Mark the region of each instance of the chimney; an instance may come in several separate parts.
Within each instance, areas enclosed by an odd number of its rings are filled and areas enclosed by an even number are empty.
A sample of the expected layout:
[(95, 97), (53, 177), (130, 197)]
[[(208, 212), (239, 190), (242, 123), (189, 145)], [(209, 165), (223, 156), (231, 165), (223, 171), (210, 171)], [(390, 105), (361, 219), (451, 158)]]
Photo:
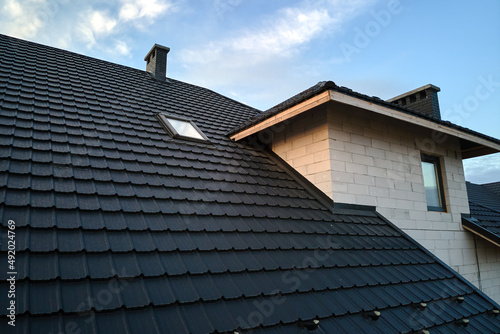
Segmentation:
[(167, 59), (167, 55), (170, 50), (170, 48), (157, 44), (155, 44), (148, 53), (144, 59), (147, 62), (146, 71), (151, 73), (156, 79), (162, 81), (166, 81), (166, 73)]
[(429, 84), (424, 86), (403, 94), (388, 100), (387, 101), (401, 106), (405, 106), (418, 112), (436, 119), (441, 119), (440, 111), (437, 93), (441, 90), (439, 87)]

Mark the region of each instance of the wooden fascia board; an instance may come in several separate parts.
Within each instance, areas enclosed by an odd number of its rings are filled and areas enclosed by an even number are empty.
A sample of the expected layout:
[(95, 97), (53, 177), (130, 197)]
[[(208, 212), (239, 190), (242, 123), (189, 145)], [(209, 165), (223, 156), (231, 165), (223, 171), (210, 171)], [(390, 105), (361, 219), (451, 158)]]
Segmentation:
[(489, 147), (481, 146), (483, 145), (479, 145), (472, 148), (464, 149), (462, 149), (462, 158), (465, 159), (481, 156), (490, 154), (497, 153), (497, 151)]
[(298, 115), (304, 112), (329, 101), (333, 101), (371, 111), (380, 114), (433, 130), (476, 143), (494, 150), (500, 153), (500, 145), (467, 133), (409, 114), (354, 97), (332, 90), (328, 90), (279, 113), (235, 134), (230, 137), (233, 140), (237, 141)]
[(260, 122), (253, 126), (235, 134), (230, 137), (233, 140), (237, 141), (256, 133), (260, 131), (282, 122), (286, 120), (296, 116), (304, 112), (329, 101), (330, 99), (330, 95), (328, 91), (326, 91), (296, 105)]
[(488, 241), (494, 244), (499, 247), (500, 247), (500, 244), (497, 242), (496, 242), (471, 228), (463, 224), (462, 223), (463, 228), (471, 232)]
[(473, 142), (493, 149), (498, 152), (500, 151), (500, 145), (456, 129), (451, 128), (425, 119), (396, 110), (356, 98), (345, 94), (330, 90), (331, 101), (334, 101), (368, 110), (387, 116), (407, 122), (446, 134)]

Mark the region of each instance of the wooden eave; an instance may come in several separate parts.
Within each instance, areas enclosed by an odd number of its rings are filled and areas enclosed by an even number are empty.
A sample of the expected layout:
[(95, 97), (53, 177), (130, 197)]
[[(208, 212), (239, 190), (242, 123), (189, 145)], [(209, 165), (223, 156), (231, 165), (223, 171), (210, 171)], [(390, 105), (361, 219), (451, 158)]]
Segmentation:
[(491, 243), (499, 247), (500, 247), (500, 238), (496, 235), (488, 231), (475, 223), (469, 219), (465, 218), (462, 218), (462, 227), (467, 230), (473, 233)]
[(500, 152), (500, 144), (488, 140), (452, 127), (437, 123), (430, 120), (397, 110), (339, 92), (332, 90), (327, 90), (278, 113), (234, 134), (229, 137), (233, 140), (238, 141), (272, 126), (294, 117), (320, 105), (332, 101), (356, 107), (383, 115), (448, 135), (459, 138), (462, 150), (462, 157), (465, 159)]

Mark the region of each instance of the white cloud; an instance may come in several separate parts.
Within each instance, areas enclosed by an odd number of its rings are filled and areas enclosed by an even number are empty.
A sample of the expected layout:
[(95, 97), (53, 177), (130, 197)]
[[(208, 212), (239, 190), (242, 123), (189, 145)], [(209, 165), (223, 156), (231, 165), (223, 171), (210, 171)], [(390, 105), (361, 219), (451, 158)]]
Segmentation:
[(269, 28), (264, 28), (260, 31), (256, 33), (246, 31), (243, 37), (235, 38), (229, 41), (228, 46), (234, 50), (240, 50), (261, 55), (288, 55), (291, 49), (302, 44), (306, 43), (312, 39), (324, 29), (325, 29), (332, 20), (326, 9), (313, 9), (306, 11), (299, 8), (285, 8), (281, 16), (274, 25)]
[[(193, 46), (176, 52), (184, 68), (183, 80), (210, 87), (220, 91), (231, 90), (238, 93), (242, 100), (252, 100), (251, 96), (262, 96), (264, 100), (269, 98), (271, 86), (265, 78), (273, 78), (272, 90), (275, 94), (283, 88), (277, 82), (286, 82), (291, 89), (303, 89), (304, 82), (296, 79), (306, 61), (311, 66), (312, 59), (305, 60), (302, 56), (312, 43), (317, 43), (341, 32), (345, 23), (370, 9), (376, 0), (355, 0), (351, 1), (331, 0), (304, 0), (266, 15), (255, 23), (238, 30), (229, 30), (215, 40), (205, 44)], [(323, 73), (325, 64), (315, 64), (317, 73)], [(260, 92), (248, 92), (247, 86), (259, 87)], [(283, 92), (284, 96), (290, 92)], [(294, 83), (301, 86), (297, 88)]]
[(495, 154), (489, 155), (481, 157), (468, 159), (464, 160), (464, 166), (465, 176), (466, 180), (477, 184), (481, 184), (500, 181), (500, 152)]
[(42, 0), (27, 0), (23, 1), (11, 0), (6, 0), (1, 8), (0, 15), (0, 29), (3, 33), (20, 38), (28, 39), (33, 38), (44, 25), (49, 17), (50, 11), (45, 10), (46, 1)]
[(5, 4), (4, 5), (3, 10), (13, 17), (18, 17), (22, 15), (23, 14), (23, 10), (21, 6), (18, 1), (12, 0), (7, 0)]
[(115, 4), (109, 1), (105, 2), (95, 0), (81, 1), (59, 0), (0, 0), (0, 32), (11, 36), (35, 41), (64, 48), (82, 51), (81, 45), (88, 49), (107, 52), (112, 49), (114, 54), (125, 56), (130, 55), (131, 51), (129, 36), (131, 29), (147, 27), (163, 16), (179, 8), (179, 0), (121, 0)]
[(113, 31), (117, 25), (117, 21), (107, 13), (103, 11), (99, 11), (91, 9), (81, 13), (80, 18), (78, 33), (81, 39), (87, 43), (87, 47), (90, 48), (96, 44), (99, 37), (105, 37), (113, 33)]
[[(220, 59), (229, 58), (236, 58), (241, 57), (248, 66), (250, 58), (252, 63), (256, 63), (274, 57), (287, 57), (295, 53), (297, 47), (305, 44), (317, 36), (331, 23), (332, 19), (329, 15), (327, 9), (306, 9), (297, 7), (295, 8), (286, 8), (280, 11), (277, 16), (264, 23), (262, 28), (256, 30), (252, 29), (247, 29), (239, 33), (240, 37), (232, 37), (215, 42), (211, 42), (207, 46), (193, 50), (183, 50), (182, 52), (186, 65), (193, 64), (207, 64), (213, 62), (221, 63)], [(241, 62), (231, 63), (236, 64)]]
[(277, 58), (287, 58), (297, 53), (301, 47), (322, 36), (334, 33), (341, 29), (342, 24), (360, 13), (360, 9), (372, 5), (375, 0), (342, 1), (338, 0), (317, 0), (315, 1), (303, 1), (298, 6), (284, 8), (276, 12), (272, 17), (260, 22), (260, 27), (251, 27), (235, 33), (238, 37), (230, 36), (222, 39), (200, 48), (183, 50), (182, 57), (187, 67), (215, 62), (221, 63), (220, 59), (230, 59), (223, 63), (238, 66), (242, 64), (246, 66)]
[(102, 34), (106, 35), (111, 33), (116, 26), (117, 25), (117, 21), (111, 17), (106, 13), (101, 11), (94, 11), (90, 13), (89, 18), (90, 27), (95, 34)]
[(125, 56), (129, 55), (130, 53), (130, 48), (127, 44), (126, 42), (118, 40), (114, 45), (113, 50), (119, 54)]
[(81, 14), (79, 19), (80, 23), (78, 32), (81, 39), (86, 42), (87, 48), (91, 48), (98, 44), (102, 50), (107, 50), (116, 54), (125, 55), (130, 55), (130, 47), (122, 40), (115, 42), (114, 47), (109, 47), (110, 43), (107, 37), (114, 36), (123, 39), (131, 24), (135, 27), (145, 27), (153, 23), (156, 19), (170, 11), (176, 9), (171, 0), (121, 0), (121, 4), (116, 12), (110, 14), (108, 11), (89, 9)]
[(172, 1), (158, 0), (122, 0), (122, 6), (119, 11), (118, 15), (119, 19), (125, 22), (130, 21), (136, 21), (145, 18), (154, 20), (156, 18), (164, 14), (169, 10), (174, 8)]

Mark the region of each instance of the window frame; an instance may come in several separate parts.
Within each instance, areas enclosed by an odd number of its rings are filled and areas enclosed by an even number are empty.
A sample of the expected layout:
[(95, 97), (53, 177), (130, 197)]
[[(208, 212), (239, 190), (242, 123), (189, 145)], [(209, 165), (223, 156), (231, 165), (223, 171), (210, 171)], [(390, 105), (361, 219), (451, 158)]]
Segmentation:
[[(440, 212), (447, 212), (446, 201), (445, 197), (444, 184), (442, 175), (441, 160), (439, 156), (429, 155), (430, 154), (421, 153), (421, 162), (424, 162), (433, 164), (436, 177), (436, 182), (438, 189), (438, 194), (441, 206), (430, 206), (427, 201), (427, 193), (426, 196), (427, 211)], [(422, 164), (421, 163), (422, 171), (422, 177), (425, 190), (425, 178)]]
[[(157, 118), (159, 119), (160, 123), (170, 136), (175, 139), (180, 139), (192, 141), (202, 143), (210, 143), (210, 140), (208, 138), (199, 128), (192, 120), (178, 116), (174, 116), (162, 113), (158, 113)], [(175, 128), (169, 121), (169, 119), (177, 120), (188, 123), (195, 129), (202, 138), (192, 137), (180, 134)]]

